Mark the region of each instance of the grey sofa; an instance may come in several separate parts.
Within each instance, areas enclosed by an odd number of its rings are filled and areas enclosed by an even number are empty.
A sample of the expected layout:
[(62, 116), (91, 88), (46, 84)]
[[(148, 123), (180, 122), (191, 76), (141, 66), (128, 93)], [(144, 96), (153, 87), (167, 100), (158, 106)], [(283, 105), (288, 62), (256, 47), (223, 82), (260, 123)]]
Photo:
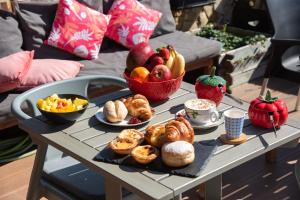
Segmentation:
[[(71, 60), (76, 60), (84, 64), (84, 66), (78, 76), (93, 75), (106, 75), (121, 76), (125, 68), (127, 55), (129, 50), (111, 40), (105, 38), (101, 47), (98, 59), (94, 60), (83, 60), (68, 53), (63, 51), (43, 44), (43, 42), (47, 37), (51, 29), (57, 7), (57, 3), (38, 3), (22, 2), (15, 6), (16, 14), (11, 15), (2, 11), (0, 13), (0, 58), (18, 51), (27, 50), (35, 50), (35, 58), (51, 58)], [(212, 64), (212, 59), (219, 55), (222, 46), (218, 42), (190, 35), (176, 30), (174, 21), (170, 7), (169, 0), (141, 0), (141, 3), (158, 10), (162, 12), (163, 16), (160, 21), (150, 41), (150, 45), (154, 48), (160, 47), (169, 44), (174, 46), (186, 59), (186, 70), (191, 71)], [(12, 126), (16, 125), (16, 120), (10, 110), (11, 101), (21, 92), (17, 91), (11, 91), (0, 95), (0, 130)], [(113, 1), (114, 0), (80, 0), (80, 1), (97, 10), (107, 13)]]

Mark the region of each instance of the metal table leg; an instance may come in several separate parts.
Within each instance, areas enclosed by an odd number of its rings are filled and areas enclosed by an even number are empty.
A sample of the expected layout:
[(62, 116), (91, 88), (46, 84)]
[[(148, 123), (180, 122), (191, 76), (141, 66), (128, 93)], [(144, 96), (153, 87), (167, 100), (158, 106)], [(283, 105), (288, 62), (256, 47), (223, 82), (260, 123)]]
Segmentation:
[(107, 178), (105, 178), (105, 198), (109, 200), (111, 199), (112, 200), (122, 200), (122, 190), (121, 185), (117, 182), (111, 179)]
[(222, 198), (222, 175), (218, 175), (220, 176), (217, 176), (212, 179), (211, 179), (205, 183), (205, 199), (208, 200), (221, 200)]

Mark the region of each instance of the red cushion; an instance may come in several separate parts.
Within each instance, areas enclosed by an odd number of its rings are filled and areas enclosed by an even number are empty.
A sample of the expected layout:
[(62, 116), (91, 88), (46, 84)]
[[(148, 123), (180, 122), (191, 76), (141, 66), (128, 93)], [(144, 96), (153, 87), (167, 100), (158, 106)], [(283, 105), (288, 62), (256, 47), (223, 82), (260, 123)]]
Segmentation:
[(20, 84), (21, 79), (24, 77), (30, 68), (34, 53), (34, 51), (22, 51), (24, 52), (19, 52), (0, 59), (0, 93), (12, 90), (18, 87)]
[(112, 16), (108, 26), (107, 31), (105, 34), (107, 37), (121, 44), (126, 47), (130, 48), (139, 43), (144, 42), (148, 42), (148, 41), (154, 30), (162, 15), (160, 12), (146, 7), (142, 4), (135, 0), (115, 0), (111, 8), (110, 9), (108, 14)]
[(105, 15), (86, 6), (80, 3), (75, 0), (60, 0), (58, 6), (56, 14), (49, 37), (45, 42), (45, 43), (55, 47), (63, 49), (80, 57), (87, 59), (97, 59), (99, 51), (105, 32), (106, 32), (110, 17), (109, 15)]

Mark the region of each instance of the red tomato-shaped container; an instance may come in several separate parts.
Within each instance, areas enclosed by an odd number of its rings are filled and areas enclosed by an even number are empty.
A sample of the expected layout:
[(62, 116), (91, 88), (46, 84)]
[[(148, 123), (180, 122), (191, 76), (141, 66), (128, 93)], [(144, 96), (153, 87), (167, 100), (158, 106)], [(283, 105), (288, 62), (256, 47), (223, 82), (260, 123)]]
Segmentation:
[(195, 91), (197, 95), (197, 97), (203, 99), (207, 99), (211, 100), (215, 102), (217, 106), (221, 103), (223, 97), (225, 92), (226, 92), (226, 82), (222, 77), (218, 76), (215, 75), (215, 73), (216, 67), (213, 67), (210, 75), (203, 75), (198, 77), (196, 81), (195, 87)]
[(257, 98), (252, 101), (251, 102), (248, 111), (249, 118), (253, 125), (260, 127), (267, 128), (272, 128), (273, 126), (272, 121), (274, 121), (274, 125), (277, 129), (278, 128), (283, 124), (285, 123), (288, 117), (288, 109), (284, 101), (281, 100), (276, 97), (271, 97), (271, 94), (268, 90), (265, 98)]

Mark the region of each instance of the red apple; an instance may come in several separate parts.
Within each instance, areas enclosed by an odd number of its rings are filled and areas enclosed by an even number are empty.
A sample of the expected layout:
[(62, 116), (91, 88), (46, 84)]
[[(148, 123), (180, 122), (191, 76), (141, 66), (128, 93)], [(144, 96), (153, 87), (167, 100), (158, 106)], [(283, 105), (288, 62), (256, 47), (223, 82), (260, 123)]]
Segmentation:
[(143, 42), (136, 45), (131, 49), (127, 57), (126, 64), (127, 68), (125, 69), (129, 72), (131, 72), (135, 67), (140, 66), (145, 66), (146, 61), (155, 53), (151, 46), (150, 47), (148, 43)]
[(158, 65), (164, 64), (164, 59), (158, 55), (156, 54), (155, 54), (150, 57), (148, 63), (150, 63), (146, 65), (146, 68), (150, 71), (152, 71), (155, 66)]
[(155, 82), (159, 82), (169, 80), (172, 78), (172, 74), (169, 68), (165, 65), (156, 65), (151, 72), (149, 76), (149, 81)]

